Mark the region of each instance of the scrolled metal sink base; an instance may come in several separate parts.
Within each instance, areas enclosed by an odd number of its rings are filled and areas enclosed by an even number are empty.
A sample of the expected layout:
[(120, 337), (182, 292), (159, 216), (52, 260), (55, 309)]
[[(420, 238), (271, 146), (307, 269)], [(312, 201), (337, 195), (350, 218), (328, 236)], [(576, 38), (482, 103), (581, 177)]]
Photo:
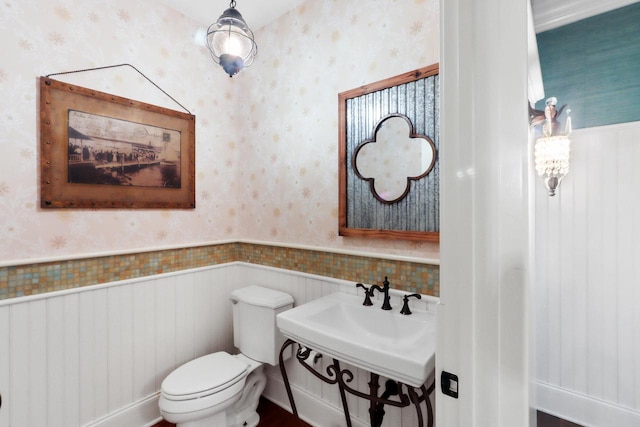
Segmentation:
[[(349, 369), (341, 369), (339, 360), (333, 358), (333, 363), (326, 368), (326, 375), (317, 370), (309, 363), (305, 363), (311, 355), (311, 349), (299, 346), (296, 357), (300, 364), (308, 371), (325, 383), (338, 385), (345, 416), (347, 427), (352, 427), (346, 395), (347, 392), (356, 396), (370, 401), (369, 413), (372, 427), (381, 427), (385, 413), (384, 406), (388, 405), (401, 408), (414, 404), (418, 419), (418, 427), (424, 427), (424, 421), (420, 404), (425, 401), (427, 412), (427, 427), (433, 427), (433, 409), (429, 397), (435, 388), (435, 378), (428, 388), (424, 384), (417, 388), (390, 379), (386, 381), (384, 391), (379, 396), (380, 386), (379, 381), (380, 375), (370, 372), (369, 393), (365, 393), (349, 386), (355, 376)], [(293, 339), (287, 339), (282, 347), (279, 358), (280, 367), (292, 411), (299, 423), (300, 421), (283, 359), (283, 354), (288, 347), (296, 343)]]

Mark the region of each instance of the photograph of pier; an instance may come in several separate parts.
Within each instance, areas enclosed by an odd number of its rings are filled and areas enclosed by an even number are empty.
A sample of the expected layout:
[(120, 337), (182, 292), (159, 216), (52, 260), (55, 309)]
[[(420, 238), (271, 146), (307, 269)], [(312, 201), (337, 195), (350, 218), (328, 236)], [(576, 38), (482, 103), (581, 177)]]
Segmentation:
[(171, 188), (181, 188), (180, 160), (181, 156), (181, 135), (179, 131), (68, 109), (68, 183)]

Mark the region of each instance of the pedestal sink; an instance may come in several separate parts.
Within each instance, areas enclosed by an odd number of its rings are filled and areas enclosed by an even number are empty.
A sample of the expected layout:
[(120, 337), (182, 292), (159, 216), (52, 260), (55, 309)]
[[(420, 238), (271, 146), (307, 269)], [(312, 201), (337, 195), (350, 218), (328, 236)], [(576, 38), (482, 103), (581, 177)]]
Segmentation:
[(381, 310), (379, 303), (372, 306), (362, 306), (363, 297), (339, 292), (310, 302), (279, 314), (277, 318), (277, 325), (285, 336), (309, 348), (362, 369), (414, 387), (421, 387), (435, 367), (435, 314), (426, 310), (412, 309), (413, 315), (401, 315), (399, 306), (389, 311)]

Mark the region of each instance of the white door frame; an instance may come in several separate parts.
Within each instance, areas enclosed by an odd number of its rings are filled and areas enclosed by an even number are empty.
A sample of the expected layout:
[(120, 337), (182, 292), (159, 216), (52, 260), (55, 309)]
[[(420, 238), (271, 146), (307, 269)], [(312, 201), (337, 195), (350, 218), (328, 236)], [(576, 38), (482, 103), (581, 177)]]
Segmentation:
[(527, 0), (440, 0), (441, 26), (441, 285), (436, 362), (436, 375), (438, 380), (443, 370), (459, 376), (459, 397), (455, 399), (442, 394), (439, 382), (437, 387), (436, 422), (437, 427), (517, 427), (529, 425), (530, 321), (529, 286), (529, 234), (527, 82)]

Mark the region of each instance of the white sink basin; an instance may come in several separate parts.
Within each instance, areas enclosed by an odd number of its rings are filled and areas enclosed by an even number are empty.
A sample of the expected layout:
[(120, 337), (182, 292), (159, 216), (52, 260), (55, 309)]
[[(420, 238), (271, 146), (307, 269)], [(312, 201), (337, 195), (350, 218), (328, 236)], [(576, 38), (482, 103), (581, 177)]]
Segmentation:
[(335, 293), (281, 313), (277, 317), (277, 325), (285, 336), (299, 343), (323, 354), (351, 364), (358, 367), (415, 387), (421, 387), (435, 367), (435, 315), (427, 311), (412, 309), (413, 315), (400, 315), (400, 306), (394, 307), (392, 311), (381, 310), (380, 303), (369, 306), (362, 306), (363, 297), (344, 293)]

